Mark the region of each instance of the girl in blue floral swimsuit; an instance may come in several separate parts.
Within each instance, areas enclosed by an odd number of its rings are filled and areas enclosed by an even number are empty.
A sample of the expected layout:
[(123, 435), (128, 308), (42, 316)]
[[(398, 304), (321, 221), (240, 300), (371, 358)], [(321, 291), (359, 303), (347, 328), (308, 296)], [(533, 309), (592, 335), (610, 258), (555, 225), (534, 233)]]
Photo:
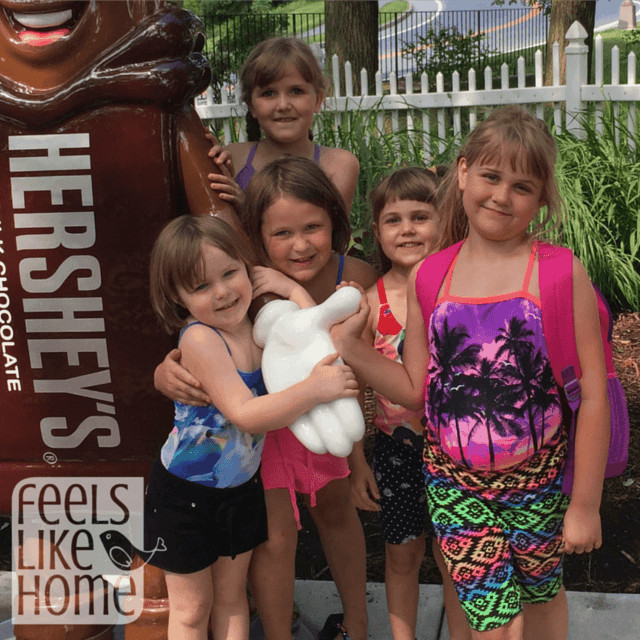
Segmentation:
[[(189, 406), (176, 401), (174, 426), (152, 470), (145, 503), (145, 544), (155, 544), (161, 537), (167, 550), (154, 555), (151, 563), (164, 569), (170, 604), (169, 639), (196, 638), (206, 639), (210, 616), (214, 638), (248, 639), (249, 620), (245, 586), (252, 549), (267, 540), (267, 526), (264, 496), (259, 470), (265, 432), (288, 425), (317, 404), (358, 395), (358, 384), (348, 366), (330, 366), (337, 354), (322, 359), (305, 380), (281, 392), (266, 395), (260, 369), (261, 349), (253, 342), (253, 329), (247, 313), (254, 292), (250, 276), (249, 248), (225, 222), (213, 217), (182, 216), (169, 223), (158, 237), (151, 258), (151, 297), (154, 310), (168, 332), (181, 327), (182, 364), (201, 381), (212, 402), (206, 406)], [(278, 273), (271, 283), (278, 295), (292, 300), (303, 308), (315, 303), (301, 286)], [(265, 267), (254, 267), (250, 274), (255, 277), (264, 276)]]

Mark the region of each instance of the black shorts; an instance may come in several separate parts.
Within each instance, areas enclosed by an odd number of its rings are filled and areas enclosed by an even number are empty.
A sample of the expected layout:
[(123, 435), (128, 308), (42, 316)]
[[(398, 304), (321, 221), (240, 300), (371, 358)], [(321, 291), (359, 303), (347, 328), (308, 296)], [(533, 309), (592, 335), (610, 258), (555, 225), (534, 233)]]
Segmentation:
[[(409, 429), (400, 427), (394, 431), (395, 438), (386, 434), (379, 430), (376, 433), (373, 454), (372, 467), (380, 494), (380, 505), (379, 520), (384, 541), (391, 544), (404, 544), (424, 534), (428, 524), (428, 514), (423, 466), (423, 441), (421, 436), (416, 436)], [(407, 441), (399, 439), (403, 431), (407, 433)]]
[(191, 573), (207, 568), (221, 556), (234, 557), (239, 554), (252, 550), (267, 539), (267, 520), (264, 493), (259, 471), (247, 482), (235, 487), (223, 488), (208, 487), (178, 477), (166, 470), (158, 458), (153, 465), (146, 493), (144, 514), (145, 550), (155, 549), (158, 538), (162, 538), (167, 550), (154, 553), (148, 563), (167, 571), (183, 574)]

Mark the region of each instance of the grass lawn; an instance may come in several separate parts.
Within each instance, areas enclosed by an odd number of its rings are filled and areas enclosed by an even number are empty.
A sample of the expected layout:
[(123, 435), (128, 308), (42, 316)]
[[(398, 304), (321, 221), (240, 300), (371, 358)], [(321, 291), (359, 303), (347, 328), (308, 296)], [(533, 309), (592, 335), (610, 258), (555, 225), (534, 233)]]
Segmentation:
[[(280, 5), (275, 9), (274, 13), (282, 14), (288, 16), (288, 28), (292, 34), (301, 35), (301, 30), (304, 32), (314, 31), (324, 26), (324, 0), (294, 0), (286, 4)], [(394, 0), (383, 7), (378, 19), (379, 25), (383, 25), (388, 21), (387, 14), (392, 12), (395, 13), (401, 13), (408, 10), (410, 4), (405, 0)], [(324, 42), (324, 34), (321, 32), (304, 38), (309, 42)], [(296, 21), (296, 16), (300, 17)]]
[(276, 10), (276, 12), (289, 14), (290, 13), (324, 13), (324, 0), (294, 0), (291, 2), (283, 5), (279, 5)]
[[(286, 4), (278, 6), (275, 12), (285, 14), (324, 14), (324, 0), (294, 0)], [(387, 20), (385, 13), (401, 13), (407, 11), (409, 7), (409, 3), (405, 0), (394, 0), (383, 6), (379, 14), (379, 24), (384, 24)], [(321, 17), (314, 24), (321, 25), (325, 22)]]

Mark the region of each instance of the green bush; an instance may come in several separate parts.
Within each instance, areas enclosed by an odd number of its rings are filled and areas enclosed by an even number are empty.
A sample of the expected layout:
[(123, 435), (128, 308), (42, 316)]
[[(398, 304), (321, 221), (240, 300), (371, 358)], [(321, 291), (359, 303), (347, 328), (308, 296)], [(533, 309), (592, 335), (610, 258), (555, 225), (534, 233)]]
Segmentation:
[[(586, 138), (579, 139), (565, 132), (557, 136), (558, 154), (556, 173), (561, 194), (566, 206), (566, 213), (562, 228), (562, 242), (573, 249), (584, 265), (591, 277), (615, 309), (637, 310), (640, 304), (640, 155), (630, 147), (627, 140), (626, 117), (614, 117), (610, 104), (603, 117), (604, 132), (599, 136), (591, 120), (585, 122)], [(640, 143), (640, 136), (635, 134), (635, 144)]]
[(413, 59), (416, 66), (416, 77), (425, 72), (429, 78), (430, 89), (434, 90), (436, 86), (436, 76), (439, 71), (443, 73), (445, 84), (445, 88), (450, 90), (451, 78), (454, 71), (458, 71), (461, 75), (471, 67), (484, 68), (487, 58), (496, 55), (498, 51), (490, 51), (481, 45), (486, 36), (481, 33), (474, 34), (472, 30), (465, 34), (459, 31), (457, 27), (453, 26), (446, 28), (429, 28), (424, 35), (418, 36), (416, 43), (405, 43), (401, 52), (403, 57)]

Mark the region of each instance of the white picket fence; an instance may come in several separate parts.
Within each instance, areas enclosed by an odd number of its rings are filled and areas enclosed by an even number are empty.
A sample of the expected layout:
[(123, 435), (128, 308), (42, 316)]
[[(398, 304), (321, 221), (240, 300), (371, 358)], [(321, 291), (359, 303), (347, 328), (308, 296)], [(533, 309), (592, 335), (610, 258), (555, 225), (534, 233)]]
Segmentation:
[[(589, 103), (595, 103), (595, 124), (597, 132), (602, 132), (604, 103), (613, 102), (614, 113), (618, 116), (621, 103), (628, 103), (627, 133), (630, 146), (634, 149), (634, 139), (631, 134), (635, 127), (636, 102), (640, 101), (640, 86), (636, 82), (636, 56), (632, 51), (627, 58), (627, 83), (620, 83), (620, 51), (614, 46), (611, 53), (611, 84), (603, 84), (603, 43), (600, 34), (594, 40), (595, 75), (593, 84), (587, 84), (587, 58), (586, 31), (580, 23), (574, 22), (566, 34), (566, 84), (560, 85), (560, 63), (558, 42), (553, 45), (553, 83), (549, 86), (543, 86), (543, 56), (541, 50), (536, 51), (532, 86), (526, 86), (526, 71), (523, 57), (518, 60), (516, 86), (511, 86), (507, 64), (501, 66), (500, 87), (493, 88), (493, 71), (488, 66), (484, 72), (484, 89), (477, 89), (475, 69), (468, 71), (468, 88), (460, 89), (460, 73), (454, 71), (450, 91), (444, 91), (444, 79), (441, 73), (437, 74), (435, 92), (429, 90), (427, 74), (421, 74), (421, 93), (413, 93), (413, 75), (405, 75), (405, 93), (398, 93), (397, 77), (391, 73), (388, 92), (384, 92), (380, 72), (375, 77), (376, 94), (354, 96), (351, 63), (344, 63), (346, 85), (343, 92), (339, 78), (339, 62), (337, 56), (333, 56), (333, 95), (325, 99), (323, 113), (331, 115), (336, 125), (341, 124), (344, 112), (361, 111), (375, 113), (380, 131), (389, 120), (392, 133), (405, 130), (409, 137), (422, 144), (427, 158), (431, 148), (431, 137), (437, 130), (438, 150), (444, 149), (447, 126), (452, 126), (454, 135), (461, 137), (469, 132), (462, 130), (462, 122), (468, 122), (469, 131), (475, 127), (479, 108), (510, 104), (528, 105), (538, 117), (543, 117), (543, 108), (552, 106), (555, 128), (560, 131), (563, 125), (577, 136), (582, 137), (585, 110)], [(232, 126), (238, 140), (245, 141), (244, 126), (237, 126), (236, 119), (246, 115), (246, 106), (237, 102), (229, 102), (224, 90), (222, 104), (213, 104), (209, 91), (196, 100), (196, 108), (203, 121), (211, 122), (225, 144), (232, 140)], [(367, 72), (363, 69), (360, 74), (362, 87), (368, 87)], [(239, 96), (241, 88), (235, 87), (235, 96)], [(468, 118), (461, 117), (464, 110), (468, 110)]]

